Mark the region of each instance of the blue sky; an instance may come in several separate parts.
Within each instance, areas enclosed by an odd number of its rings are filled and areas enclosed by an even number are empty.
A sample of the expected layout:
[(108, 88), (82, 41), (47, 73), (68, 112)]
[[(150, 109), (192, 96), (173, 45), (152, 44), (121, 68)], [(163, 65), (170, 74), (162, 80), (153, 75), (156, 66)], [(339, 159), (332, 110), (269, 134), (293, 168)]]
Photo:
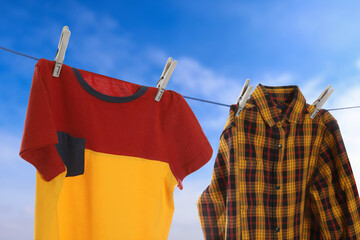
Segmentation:
[[(62, 1), (58, 2), (22, 1), (3, 2), (0, 11), (0, 45), (39, 58), (54, 59), (62, 27), (69, 26), (71, 34), (64, 64), (131, 82), (152, 86), (156, 85), (168, 57), (173, 57), (178, 63), (167, 88), (185, 95), (230, 104), (235, 102), (246, 78), (250, 78), (255, 88), (258, 83), (266, 85), (299, 85), (308, 103), (312, 103), (327, 85), (331, 84), (335, 91), (323, 108), (333, 108), (360, 105), (360, 17), (358, 13), (360, 2), (355, 1), (249, 1), (200, 1), (102, 1)], [(0, 50), (0, 167), (4, 170), (0, 176), (0, 190), (3, 194), (0, 199), (0, 239), (31, 239), (33, 232), (35, 181), (35, 169), (18, 156), (26, 112), (33, 71), (36, 61)], [(218, 140), (228, 115), (229, 108), (188, 100), (214, 150), (214, 155), (207, 165), (185, 179), (183, 191), (175, 190), (175, 211), (169, 239), (202, 239), (201, 227), (197, 217), (196, 200), (210, 182), (214, 161), (218, 147)], [(331, 112), (339, 122), (356, 181), (360, 185), (360, 171), (359, 128), (360, 109)]]

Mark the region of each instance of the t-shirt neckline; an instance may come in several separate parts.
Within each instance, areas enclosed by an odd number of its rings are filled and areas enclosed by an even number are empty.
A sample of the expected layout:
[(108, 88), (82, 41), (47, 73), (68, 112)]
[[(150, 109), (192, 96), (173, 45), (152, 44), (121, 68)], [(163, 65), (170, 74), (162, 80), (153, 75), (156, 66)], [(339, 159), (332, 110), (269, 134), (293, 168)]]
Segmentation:
[(143, 85), (141, 85), (137, 92), (136, 92), (132, 95), (127, 96), (123, 97), (114, 96), (106, 95), (98, 91), (93, 88), (85, 81), (80, 72), (77, 68), (72, 67), (74, 73), (78, 81), (83, 88), (92, 95), (97, 98), (108, 102), (119, 103), (123, 103), (132, 101), (140, 97), (147, 91), (148, 87)]

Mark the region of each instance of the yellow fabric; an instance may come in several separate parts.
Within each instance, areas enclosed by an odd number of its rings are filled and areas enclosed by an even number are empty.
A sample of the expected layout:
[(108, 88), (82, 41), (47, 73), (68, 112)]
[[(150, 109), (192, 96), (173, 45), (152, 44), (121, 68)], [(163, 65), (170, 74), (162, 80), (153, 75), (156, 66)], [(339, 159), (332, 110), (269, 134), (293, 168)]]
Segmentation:
[[(56, 213), (56, 204), (66, 175), (66, 171), (60, 174), (51, 181), (49, 182), (45, 181), (42, 177), (40, 173), (36, 170), (36, 184), (35, 207), (34, 232), (34, 240), (45, 240), (49, 239), (51, 228), (50, 224), (54, 218), (54, 216)], [(59, 238), (51, 237), (52, 240), (56, 240)], [(54, 235), (54, 233), (51, 234)]]
[(168, 163), (140, 158), (102, 153), (91, 150), (85, 148), (85, 169), (84, 174), (73, 177), (65, 177), (65, 172), (48, 183), (41, 178), (37, 177), (36, 199), (37, 199), (36, 211), (43, 214), (36, 214), (36, 235), (35, 240), (55, 240), (60, 239), (73, 240), (113, 240), (117, 239), (132, 240), (142, 239), (153, 240), (167, 239), (169, 232), (174, 209), (173, 198), (173, 192), (177, 182), (171, 171)]

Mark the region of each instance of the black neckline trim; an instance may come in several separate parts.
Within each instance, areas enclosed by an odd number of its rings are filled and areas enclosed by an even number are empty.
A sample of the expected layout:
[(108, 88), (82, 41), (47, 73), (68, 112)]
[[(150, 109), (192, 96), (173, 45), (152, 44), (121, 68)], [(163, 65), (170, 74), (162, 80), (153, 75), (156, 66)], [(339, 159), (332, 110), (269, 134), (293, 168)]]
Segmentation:
[(72, 67), (72, 68), (77, 79), (82, 87), (88, 92), (97, 98), (98, 98), (105, 101), (116, 103), (123, 103), (132, 101), (140, 97), (146, 92), (148, 88), (147, 86), (141, 85), (137, 92), (136, 91), (133, 95), (122, 97), (121, 97), (106, 95), (98, 91), (93, 88), (86, 82), (77, 68)]

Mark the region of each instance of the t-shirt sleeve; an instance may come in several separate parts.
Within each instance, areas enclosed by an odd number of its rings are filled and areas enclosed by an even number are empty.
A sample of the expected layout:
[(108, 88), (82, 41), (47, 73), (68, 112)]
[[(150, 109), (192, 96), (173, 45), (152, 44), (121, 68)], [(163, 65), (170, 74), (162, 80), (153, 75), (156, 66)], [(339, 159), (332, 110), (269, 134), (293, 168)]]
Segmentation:
[(193, 112), (183, 97), (179, 94), (179, 98), (176, 104), (169, 109), (165, 124), (166, 143), (166, 147), (168, 151), (170, 165), (174, 175), (177, 179), (181, 181), (188, 175), (200, 168), (209, 161), (212, 155), (213, 151), (210, 144)]
[(50, 181), (59, 174), (65, 171), (66, 169), (62, 160), (56, 149), (55, 145), (58, 141), (56, 129), (54, 123), (49, 92), (45, 82), (41, 75), (40, 66), (37, 64), (34, 71), (28, 104), (23, 133), (19, 154), (21, 158), (32, 164), (46, 181)]

